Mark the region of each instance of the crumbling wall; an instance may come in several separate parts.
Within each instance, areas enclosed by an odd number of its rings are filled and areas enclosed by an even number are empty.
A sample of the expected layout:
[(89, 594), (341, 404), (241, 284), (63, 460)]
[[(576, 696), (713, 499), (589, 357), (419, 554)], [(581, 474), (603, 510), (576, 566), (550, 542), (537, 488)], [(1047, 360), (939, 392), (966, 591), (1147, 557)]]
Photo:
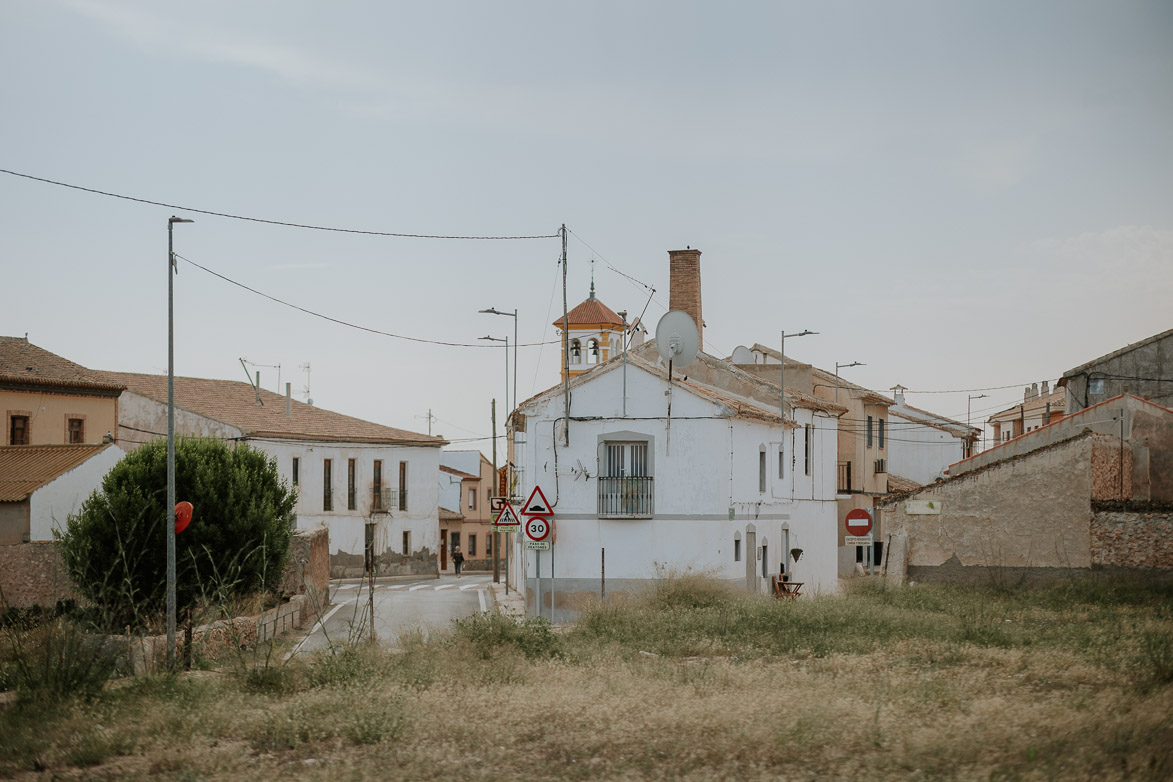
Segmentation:
[[(376, 577), (404, 576), (427, 576), (438, 577), (438, 566), (435, 552), (425, 546), (407, 556), (388, 548), (376, 556)], [(353, 554), (339, 550), (330, 556), (330, 578), (361, 578), (366, 576), (365, 557), (361, 554)]]
[(290, 542), (290, 553), (281, 588), (281, 593), (293, 595), (302, 594), (306, 595), (311, 610), (321, 612), (329, 603), (330, 558), (329, 549), (329, 529), (323, 525), (312, 529), (300, 529), (295, 531)]
[(1131, 502), (1115, 506), (1096, 508), (1093, 513), (1091, 525), (1091, 546), (1093, 562), (1098, 566), (1134, 569), (1173, 571), (1173, 507), (1146, 511), (1130, 510)]
[(55, 541), (38, 541), (27, 543), (0, 546), (0, 590), (2, 597), (0, 608), (31, 608), (35, 606), (51, 608), (60, 600), (83, 600), (68, 575)]
[(1091, 439), (1091, 500), (1125, 500), (1132, 498), (1133, 484), (1132, 468), (1133, 456), (1131, 446), (1123, 440), (1106, 435), (1094, 435)]

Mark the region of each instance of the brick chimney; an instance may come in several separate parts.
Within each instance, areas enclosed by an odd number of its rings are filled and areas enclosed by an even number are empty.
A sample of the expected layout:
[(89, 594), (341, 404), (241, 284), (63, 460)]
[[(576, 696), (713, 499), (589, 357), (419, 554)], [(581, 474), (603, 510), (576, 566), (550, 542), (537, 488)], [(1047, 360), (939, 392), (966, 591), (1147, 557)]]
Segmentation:
[(684, 250), (669, 250), (670, 270), (670, 298), (669, 309), (685, 311), (693, 320), (698, 330), (700, 350), (703, 350), (703, 328), (700, 265), (701, 251), (689, 248)]

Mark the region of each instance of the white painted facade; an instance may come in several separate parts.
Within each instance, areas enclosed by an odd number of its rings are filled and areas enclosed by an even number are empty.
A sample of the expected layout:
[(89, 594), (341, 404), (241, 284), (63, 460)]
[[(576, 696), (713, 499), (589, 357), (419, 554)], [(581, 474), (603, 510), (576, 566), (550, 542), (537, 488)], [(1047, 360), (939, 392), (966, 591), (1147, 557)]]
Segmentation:
[(889, 423), (888, 440), (888, 469), (890, 473), (928, 485), (943, 476), (948, 466), (966, 458), (966, 437), (976, 439), (981, 430), (941, 416), (908, 406), (902, 393), (896, 391), (894, 398), (895, 404), (888, 408)]
[[(405, 556), (427, 551), (434, 557), (439, 542), (437, 481), (440, 447), (312, 440), (245, 437), (240, 428), (176, 407), (175, 428), (177, 435), (217, 437), (236, 442), (245, 442), (275, 458), (279, 474), (289, 485), (296, 485), (298, 493), (296, 509), (298, 529), (311, 529), (324, 524), (329, 530), (332, 562), (339, 554), (362, 558), (365, 545), (365, 522), (376, 521), (376, 551), (390, 550)], [(122, 434), (133, 440), (149, 441), (166, 431), (167, 405), (148, 397), (125, 390), (120, 400), (119, 421)], [(382, 486), (399, 492), (400, 462), (406, 463), (407, 510), (400, 510), (398, 503), (386, 513), (372, 513), (373, 461), (382, 460)], [(332, 511), (324, 510), (324, 460), (332, 460)], [(348, 460), (355, 459), (356, 471), (355, 509), (348, 508)], [(298, 458), (298, 477), (294, 481), (293, 460)]]
[[(837, 508), (835, 498), (837, 418), (829, 413), (797, 407), (788, 415), (783, 475), (778, 477), (782, 449), (778, 411), (720, 389), (668, 381), (662, 370), (629, 355), (626, 377), (626, 411), (624, 415), (624, 373), (622, 361), (613, 361), (573, 381), (569, 447), (563, 445), (564, 403), (559, 387), (522, 404), (526, 431), (513, 432), (513, 460), (519, 472), (519, 494), (525, 497), (539, 484), (556, 512), (557, 540), (553, 552), (556, 599), (600, 589), (604, 563), (608, 590), (630, 588), (674, 572), (704, 572), (764, 594), (769, 588), (769, 577), (784, 569), (811, 594), (837, 591)], [(607, 518), (599, 506), (600, 474), (606, 474), (607, 443), (646, 443), (654, 504), (651, 513), (639, 518)], [(537, 587), (538, 558), (514, 540), (514, 550), (526, 575), (526, 587)], [(543, 615), (549, 615), (551, 551), (541, 553)], [(808, 470), (805, 439), (809, 434), (813, 448)], [(790, 549), (803, 549), (797, 562), (789, 556)]]
[(103, 477), (127, 454), (124, 450), (112, 444), (85, 461), (35, 490), (29, 497), (29, 531), (30, 541), (53, 541), (53, 530), (64, 532), (69, 515), (79, 512), (84, 501), (100, 486)]

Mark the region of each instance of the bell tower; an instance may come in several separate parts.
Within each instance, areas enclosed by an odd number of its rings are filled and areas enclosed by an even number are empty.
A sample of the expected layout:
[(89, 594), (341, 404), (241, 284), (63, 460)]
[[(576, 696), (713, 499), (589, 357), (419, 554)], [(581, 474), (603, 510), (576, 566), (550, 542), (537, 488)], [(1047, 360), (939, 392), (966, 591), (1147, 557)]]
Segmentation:
[(569, 311), (565, 319), (560, 318), (552, 324), (559, 328), (560, 345), (563, 328), (567, 330), (568, 339), (562, 350), (569, 349), (569, 361), (562, 355), (562, 377), (563, 381), (568, 363), (571, 378), (591, 369), (617, 355), (622, 350), (623, 320), (612, 310), (596, 297), (592, 261), (592, 273), (589, 297)]

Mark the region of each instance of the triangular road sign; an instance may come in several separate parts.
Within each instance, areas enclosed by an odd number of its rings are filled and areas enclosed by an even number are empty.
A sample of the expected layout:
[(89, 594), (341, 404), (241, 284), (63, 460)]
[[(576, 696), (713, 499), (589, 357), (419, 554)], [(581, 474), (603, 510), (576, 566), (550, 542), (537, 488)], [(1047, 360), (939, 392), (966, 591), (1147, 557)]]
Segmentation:
[(509, 503), (505, 503), (504, 507), (493, 523), (497, 526), (520, 526), (520, 521), (516, 513), (513, 508)]
[(555, 514), (540, 487), (536, 485), (529, 498), (523, 507), (522, 514), (529, 516), (552, 516)]

